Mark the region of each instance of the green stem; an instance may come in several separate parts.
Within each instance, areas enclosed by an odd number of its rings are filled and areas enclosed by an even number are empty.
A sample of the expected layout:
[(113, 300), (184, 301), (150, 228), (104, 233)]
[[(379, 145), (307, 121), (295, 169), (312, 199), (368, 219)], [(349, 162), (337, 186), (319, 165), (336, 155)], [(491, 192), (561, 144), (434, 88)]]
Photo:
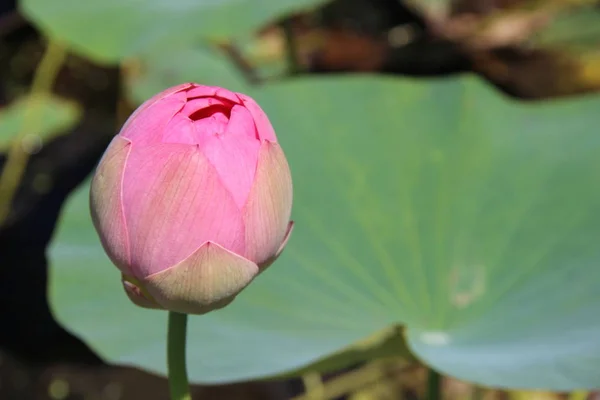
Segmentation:
[(441, 382), (442, 378), (440, 374), (429, 367), (428, 374), (427, 391), (427, 395), (426, 400), (441, 400)]
[(171, 400), (191, 400), (191, 396), (189, 386), (186, 367), (186, 341), (187, 319), (187, 314), (183, 314), (174, 312), (169, 312), (168, 333), (167, 357), (168, 367), (168, 372)]

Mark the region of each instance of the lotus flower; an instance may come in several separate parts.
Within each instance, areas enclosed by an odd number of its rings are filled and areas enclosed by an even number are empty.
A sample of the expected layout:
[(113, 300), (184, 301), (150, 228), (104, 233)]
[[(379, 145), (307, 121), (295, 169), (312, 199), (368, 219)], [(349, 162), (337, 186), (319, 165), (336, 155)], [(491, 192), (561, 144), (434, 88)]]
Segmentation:
[(159, 308), (182, 313), (202, 314), (225, 306), (281, 253), (289, 237), (293, 224), (290, 220), (292, 200), (292, 184), (288, 164), (268, 118), (254, 100), (247, 96), (220, 88), (188, 83), (168, 89), (142, 104), (131, 116), (109, 146), (99, 164), (92, 181), (90, 199), (92, 218), (104, 248), (112, 262), (120, 269), (125, 290), (131, 300), (142, 307)]

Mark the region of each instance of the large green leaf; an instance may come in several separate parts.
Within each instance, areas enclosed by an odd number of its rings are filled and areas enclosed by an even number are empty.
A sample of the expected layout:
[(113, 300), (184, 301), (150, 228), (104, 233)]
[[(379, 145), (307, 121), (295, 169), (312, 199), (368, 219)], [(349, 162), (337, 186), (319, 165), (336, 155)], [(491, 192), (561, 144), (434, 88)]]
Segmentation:
[(202, 38), (221, 38), (243, 34), (288, 12), (298, 11), (306, 7), (314, 6), (320, 0), (135, 0), (20, 0), (21, 7), (25, 14), (51, 35), (70, 44), (75, 49), (95, 59), (105, 61), (117, 61), (152, 50), (158, 47), (167, 48), (173, 45), (197, 42)]
[[(413, 352), (442, 372), (486, 385), (553, 389), (594, 388), (600, 381), (600, 177), (599, 97), (529, 106), (508, 101), (475, 79), (444, 80), (435, 82), (351, 77), (299, 80), (262, 87), (251, 93), (268, 112), (290, 161), (295, 185), (294, 219), (298, 223), (283, 257), (224, 310), (191, 319), (188, 354), (191, 378), (196, 381), (217, 382), (269, 376), (299, 368), (395, 324), (404, 323)], [(135, 308), (121, 291), (118, 272), (103, 254), (88, 216), (86, 187), (72, 199), (52, 251), (52, 302), (60, 320), (85, 337), (103, 355), (113, 361), (134, 363), (164, 373), (166, 313)]]

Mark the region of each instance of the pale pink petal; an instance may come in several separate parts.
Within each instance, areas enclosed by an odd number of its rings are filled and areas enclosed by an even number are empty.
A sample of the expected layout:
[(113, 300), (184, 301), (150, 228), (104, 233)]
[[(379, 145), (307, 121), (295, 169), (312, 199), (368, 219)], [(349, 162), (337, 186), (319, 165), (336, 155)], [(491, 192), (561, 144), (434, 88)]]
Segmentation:
[(216, 169), (224, 185), (230, 192), (239, 208), (245, 204), (253, 183), (257, 165), (260, 142), (254, 137), (252, 120), (247, 110), (240, 106), (234, 106), (229, 123), (224, 134), (214, 136), (205, 142), (202, 148), (203, 152)]
[(240, 104), (240, 99), (236, 95), (236, 94), (226, 89), (219, 87), (211, 86), (207, 86), (195, 84), (195, 87), (187, 90), (187, 95), (188, 99), (200, 97), (217, 97), (223, 99), (228, 100), (237, 104)]
[(290, 221), (286, 230), (285, 236), (273, 259), (269, 260), (269, 264), (273, 262), (280, 256), (287, 245), (288, 242), (290, 238), (295, 224), (294, 221)]
[(283, 240), (275, 255), (268, 259), (264, 262), (259, 265), (260, 270), (261, 268), (261, 273), (263, 272), (278, 259), (287, 245), (294, 227), (294, 222), (290, 220)]
[(100, 162), (92, 180), (90, 191), (90, 208), (93, 222), (97, 230), (103, 246), (111, 261), (124, 273), (130, 273), (130, 249), (127, 228), (122, 205), (122, 184), (125, 168), (132, 145), (127, 139), (116, 136), (111, 142)]
[(186, 99), (185, 92), (177, 92), (166, 98), (160, 100), (149, 106), (137, 115), (135, 119), (130, 118), (121, 131), (120, 135), (131, 140), (133, 142), (140, 145), (147, 145), (161, 141), (164, 135), (165, 129), (170, 120), (182, 109), (185, 104)]
[(260, 265), (267, 263), (278, 253), (288, 231), (291, 212), (293, 194), (291, 176), (288, 164), (284, 154), (278, 144), (265, 141), (261, 146), (257, 170), (254, 183), (246, 205), (244, 209), (244, 218), (246, 226), (246, 252), (244, 256)]
[(265, 140), (276, 143), (277, 141), (276, 135), (272, 125), (267, 116), (257, 103), (250, 97), (240, 93), (237, 94), (237, 95), (251, 114), (253, 117), (257, 132), (258, 136), (261, 140)]
[(225, 306), (231, 302), (239, 292), (247, 286), (259, 272), (258, 265), (213, 243), (205, 243), (189, 257), (177, 265), (164, 271), (152, 275), (143, 280), (143, 284), (155, 301), (167, 310), (189, 314), (202, 314)]
[(185, 259), (204, 242), (211, 241), (237, 253), (242, 253), (245, 247), (244, 243), (243, 222), (239, 209), (223, 184), (214, 168), (198, 150), (196, 146), (173, 144), (161, 144), (144, 148), (137, 151), (135, 145), (129, 157), (124, 179), (123, 204), (128, 224), (131, 247), (131, 262), (133, 275), (138, 278), (142, 278), (170, 267)]

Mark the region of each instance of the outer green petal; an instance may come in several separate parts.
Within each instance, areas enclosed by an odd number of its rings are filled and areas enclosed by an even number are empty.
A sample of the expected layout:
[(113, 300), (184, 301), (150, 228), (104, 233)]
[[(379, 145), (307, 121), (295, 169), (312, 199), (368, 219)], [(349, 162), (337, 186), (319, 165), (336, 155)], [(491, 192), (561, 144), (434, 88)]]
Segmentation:
[(151, 275), (143, 280), (142, 284), (155, 301), (167, 310), (191, 314), (203, 314), (225, 306), (231, 302), (239, 292), (247, 286), (259, 272), (258, 265), (211, 242), (206, 242), (190, 256), (175, 266), (163, 271)]
[(125, 292), (130, 300), (135, 304), (143, 308), (158, 309), (163, 309), (148, 293), (143, 287), (138, 280), (133, 277), (122, 274), (122, 281)]

